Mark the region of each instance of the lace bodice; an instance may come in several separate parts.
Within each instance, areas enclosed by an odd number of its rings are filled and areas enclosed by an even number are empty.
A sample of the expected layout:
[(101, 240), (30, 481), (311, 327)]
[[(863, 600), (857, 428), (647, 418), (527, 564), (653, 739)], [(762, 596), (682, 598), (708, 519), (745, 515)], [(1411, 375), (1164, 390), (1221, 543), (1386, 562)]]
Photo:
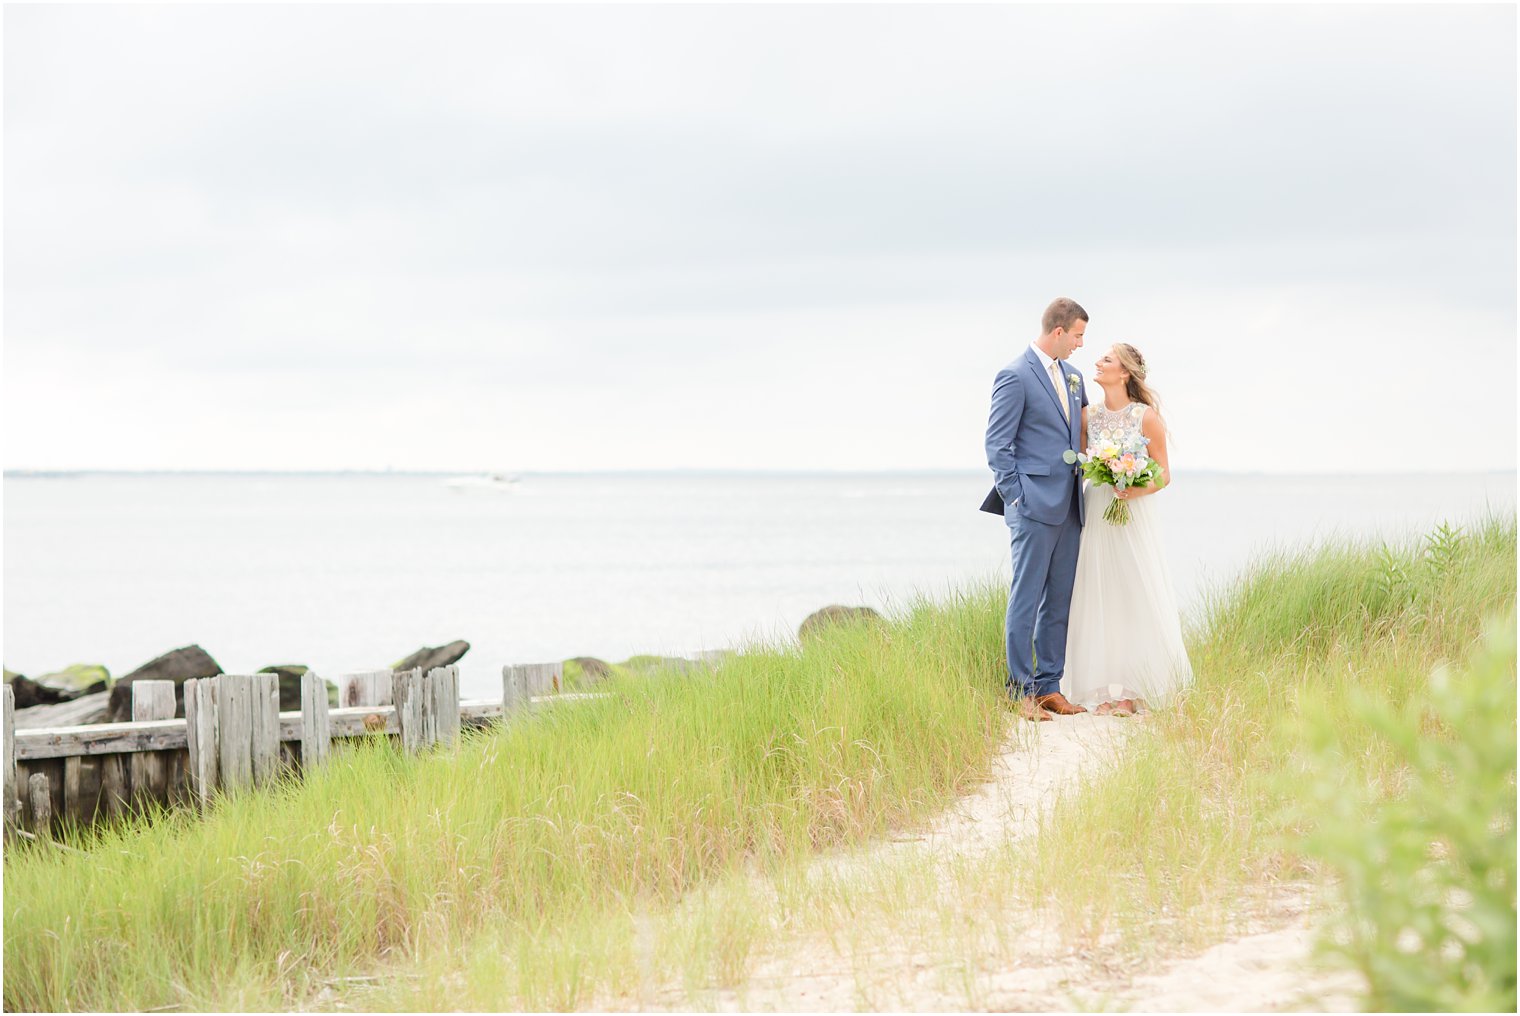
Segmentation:
[(1107, 431), (1111, 439), (1122, 445), (1143, 442), (1141, 423), (1146, 406), (1139, 402), (1132, 402), (1118, 410), (1110, 411), (1101, 403), (1093, 403), (1088, 405), (1087, 446), (1092, 448)]

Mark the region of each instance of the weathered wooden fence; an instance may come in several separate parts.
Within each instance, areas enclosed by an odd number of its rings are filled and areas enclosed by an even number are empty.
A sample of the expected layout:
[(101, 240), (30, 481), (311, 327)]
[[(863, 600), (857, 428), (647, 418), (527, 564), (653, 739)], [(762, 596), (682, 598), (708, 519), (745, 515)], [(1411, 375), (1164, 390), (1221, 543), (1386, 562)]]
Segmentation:
[(460, 701), (458, 667), (349, 674), (339, 680), (339, 708), (329, 708), (326, 682), (311, 672), (303, 677), (300, 711), (279, 712), (276, 674), (224, 675), (184, 682), (184, 718), (176, 718), (175, 685), (166, 681), (134, 681), (132, 722), (15, 730), (13, 691), (7, 684), (3, 690), (4, 819), (6, 830), (23, 829), (36, 836), (51, 836), (61, 823), (87, 824), (116, 819), (154, 803), (171, 806), (202, 805), (218, 793), (232, 792), (324, 764), (338, 739), (386, 735), (411, 753), (456, 744), (462, 728), (485, 725), (538, 702), (584, 697), (561, 694), (561, 663), (504, 666), (502, 700)]

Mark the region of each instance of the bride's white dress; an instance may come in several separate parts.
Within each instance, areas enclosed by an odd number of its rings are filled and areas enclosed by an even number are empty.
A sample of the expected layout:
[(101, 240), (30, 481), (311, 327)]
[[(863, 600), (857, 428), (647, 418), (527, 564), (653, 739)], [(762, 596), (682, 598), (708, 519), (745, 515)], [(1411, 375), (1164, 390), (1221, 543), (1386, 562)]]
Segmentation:
[[(1141, 698), (1151, 705), (1164, 704), (1193, 678), (1182, 636), (1180, 617), (1156, 519), (1158, 500), (1168, 496), (1162, 491), (1128, 502), (1132, 517), (1127, 525), (1117, 526), (1105, 521), (1102, 515), (1114, 499), (1112, 486), (1087, 483), (1084, 490), (1086, 521), (1082, 534), (1071, 605), (1062, 692), (1071, 702), (1089, 705), (1126, 698)], [(1096, 402), (1088, 407), (1088, 446), (1095, 444), (1101, 431), (1108, 430), (1122, 437), (1138, 437), (1145, 406), (1135, 402), (1112, 412)]]

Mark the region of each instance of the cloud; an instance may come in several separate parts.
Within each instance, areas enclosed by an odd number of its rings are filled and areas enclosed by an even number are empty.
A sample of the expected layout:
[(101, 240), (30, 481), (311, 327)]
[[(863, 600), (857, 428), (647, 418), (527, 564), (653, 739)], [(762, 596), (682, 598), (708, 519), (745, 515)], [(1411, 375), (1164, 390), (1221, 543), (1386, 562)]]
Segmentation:
[[(1366, 378), (1406, 402), (1415, 433), (1378, 455), (1483, 465), (1422, 396), (1424, 350), (1452, 335), (1467, 360), (1513, 373), (1515, 321), (1515, 11), (1501, 7), (730, 7), (314, 6), (20, 7), (6, 13), (6, 412), (10, 466), (499, 464), (499, 434), (519, 435), (512, 457), (532, 468), (642, 466), (975, 466), (989, 372), (1020, 348), (1048, 298), (1066, 292), (1089, 304), (1095, 336), (1123, 334), (1194, 367), (1175, 376), (1173, 412), (1206, 417), (1322, 389), (1262, 363), (1312, 358), (1314, 377)], [(1353, 427), (1357, 414), (1327, 393), (1319, 419), (1273, 421), (1281, 468), (1334, 468), (1322, 431)], [(141, 392), (215, 392), (187, 432), (173, 400), (120, 399), (129, 380)], [(412, 406), (407, 426), (359, 427), (377, 404)], [(1514, 415), (1494, 399), (1469, 422), (1484, 431), (1512, 427)], [(1198, 465), (1228, 466), (1229, 452), (1200, 442)], [(86, 393), (61, 420), (49, 409), (68, 392)], [(238, 422), (280, 406), (252, 435)]]

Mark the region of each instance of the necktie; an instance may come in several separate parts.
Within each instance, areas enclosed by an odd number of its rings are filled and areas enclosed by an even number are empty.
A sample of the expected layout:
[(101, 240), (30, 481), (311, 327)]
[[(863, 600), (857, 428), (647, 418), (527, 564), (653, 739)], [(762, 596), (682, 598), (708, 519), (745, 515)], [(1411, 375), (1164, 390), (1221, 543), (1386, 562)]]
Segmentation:
[(1061, 372), (1058, 365), (1060, 361), (1052, 361), (1050, 365), (1050, 374), (1065, 418), (1070, 422), (1070, 410), (1067, 395), (1062, 382)]

